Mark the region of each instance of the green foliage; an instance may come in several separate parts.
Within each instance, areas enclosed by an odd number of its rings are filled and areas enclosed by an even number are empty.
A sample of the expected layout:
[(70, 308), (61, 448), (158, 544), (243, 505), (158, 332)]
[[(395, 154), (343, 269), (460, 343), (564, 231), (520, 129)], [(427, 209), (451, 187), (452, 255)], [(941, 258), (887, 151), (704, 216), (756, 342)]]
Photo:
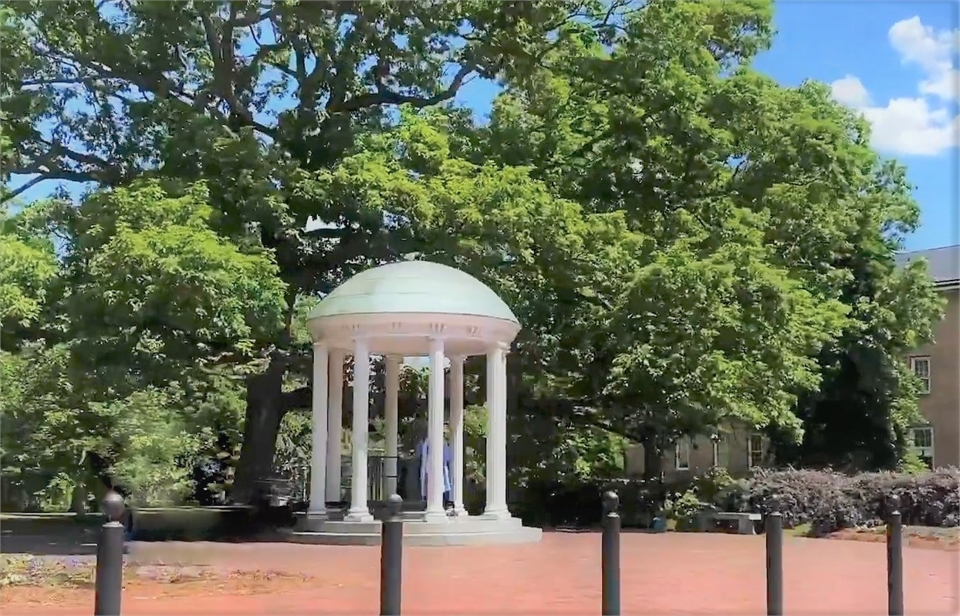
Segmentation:
[(311, 429), (312, 423), (310, 415), (305, 413), (288, 413), (283, 419), (279, 430), (275, 466), (278, 473), (292, 482), (294, 489), (294, 498), (306, 502), (310, 496), (307, 492), (312, 451)]
[(19, 227), (19, 217), (7, 218), (4, 211), (0, 208), (0, 262), (3, 266), (0, 270), (0, 331), (11, 331), (3, 326), (9, 323), (25, 327), (37, 319), (40, 315), (50, 283), (57, 273), (57, 264), (51, 242), (38, 237)]
[(1, 362), (4, 387), (0, 402), (0, 419), (5, 427), (0, 438), (5, 477), (28, 486), (31, 478), (43, 473), (51, 478), (36, 497), (45, 509), (66, 510), (75, 486), (87, 487), (90, 497), (98, 496), (95, 478), (102, 476), (128, 489), (134, 505), (180, 504), (193, 496), (193, 467), (201, 458), (217, 456), (217, 439), (223, 432), (237, 442), (240, 418), (238, 393), (234, 390), (232, 400), (228, 392), (194, 380), (184, 387), (174, 382), (163, 388), (128, 389), (126, 395), (119, 390), (107, 395), (81, 387), (84, 383), (75, 376), (72, 351), (66, 344), (49, 348), (33, 345), (17, 355), (5, 353)]
[(667, 500), (664, 512), (668, 519), (676, 520), (676, 530), (680, 531), (693, 529), (697, 527), (697, 519), (699, 514), (704, 511), (711, 509), (710, 503), (699, 498), (694, 490), (688, 490), (673, 499)]
[(172, 191), (153, 181), (89, 195), (76, 210), (70, 210), (64, 226), (78, 239), (66, 256), (71, 293), (64, 299), (67, 311), (75, 317), (72, 324), (78, 335), (88, 339), (98, 352), (125, 356), (126, 362), (157, 364), (156, 357), (194, 360), (218, 353), (250, 354), (276, 335), (282, 324), (285, 307), (284, 292), (275, 263), (269, 251), (248, 249), (217, 234), (210, 226), (212, 214), (208, 191), (201, 183), (183, 191)]
[[(869, 467), (893, 466), (900, 455), (897, 432), (916, 415), (916, 388), (902, 361), (906, 350), (924, 342), (942, 308), (922, 265), (896, 269), (892, 256), (919, 219), (903, 167), (870, 149), (867, 122), (833, 100), (825, 84), (779, 85), (750, 66), (773, 38), (772, 1), (760, 0), (647, 2), (410, 3), (164, 2), (121, 4), (108, 11), (92, 0), (61, 3), (30, 0), (4, 7), (0, 77), (3, 172), (93, 185), (78, 203), (45, 200), (0, 221), (0, 316), (3, 350), (4, 467), (49, 470), (57, 488), (118, 472), (148, 499), (184, 497), (192, 464), (219, 461), (200, 492), (228, 488), (242, 501), (273, 464), (298, 475), (308, 452), (307, 420), (288, 413), (309, 401), (309, 339), (304, 317), (317, 298), (362, 269), (413, 254), (468, 271), (498, 291), (524, 324), (510, 362), (512, 485), (543, 493), (619, 471), (627, 438), (661, 450), (680, 435), (702, 433), (732, 420), (768, 430), (782, 458), (835, 460), (866, 449)], [(452, 102), (467, 78), (497, 79), (503, 87), (484, 126)], [(482, 483), (482, 418), (476, 408), (468, 411), (468, 477)], [(410, 428), (421, 415), (422, 374), (405, 369), (402, 408)]]
[(191, 473), (200, 445), (198, 435), (188, 429), (183, 417), (174, 409), (177, 399), (176, 392), (147, 389), (116, 402), (95, 404), (91, 410), (103, 420), (111, 421), (116, 436), (106, 457), (112, 458), (111, 477), (130, 491), (132, 504), (182, 503), (193, 490)]
[(897, 472), (907, 475), (920, 475), (929, 471), (928, 467), (914, 451), (907, 450), (902, 457), (898, 465)]
[(735, 511), (744, 485), (730, 476), (726, 469), (714, 468), (693, 477), (689, 483), (673, 493), (665, 503), (664, 512), (667, 517), (676, 521), (676, 530), (691, 530), (696, 528), (698, 514), (705, 511)]
[(621, 436), (597, 427), (582, 428), (574, 424), (530, 417), (522, 421), (511, 422), (508, 431), (514, 436), (509, 450), (510, 485), (520, 489), (537, 483), (554, 482), (573, 485), (591, 478), (615, 478), (623, 475), (625, 454), (628, 441)]

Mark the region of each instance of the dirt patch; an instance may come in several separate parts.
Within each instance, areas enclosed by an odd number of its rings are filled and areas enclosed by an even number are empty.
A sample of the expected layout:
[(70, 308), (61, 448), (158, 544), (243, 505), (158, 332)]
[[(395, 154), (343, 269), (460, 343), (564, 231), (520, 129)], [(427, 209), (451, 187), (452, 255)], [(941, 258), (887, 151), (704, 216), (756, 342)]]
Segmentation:
[[(916, 548), (953, 551), (960, 551), (960, 528), (905, 527), (904, 532), (904, 546)], [(886, 527), (876, 527), (875, 528), (845, 529), (831, 534), (828, 538), (833, 539), (881, 543), (886, 541)]]
[[(131, 600), (135, 602), (162, 600), (189, 597), (234, 596), (246, 596), (290, 592), (302, 589), (307, 581), (314, 587), (313, 579), (309, 576), (253, 571), (220, 572), (211, 570), (177, 575), (169, 572), (139, 571), (132, 577), (128, 572), (124, 582), (123, 591), (124, 601)], [(65, 608), (90, 607), (92, 600), (92, 586), (85, 587), (81, 586), (64, 587), (35, 585), (31, 586), (6, 586), (0, 594), (0, 605), (4, 606), (4, 612), (13, 609), (48, 607)]]
[[(180, 597), (245, 596), (285, 592), (302, 588), (311, 576), (293, 572), (262, 571), (253, 569), (242, 571), (213, 566), (149, 564), (132, 563), (128, 561), (124, 567), (123, 600), (148, 603), (158, 600), (165, 601)], [(59, 610), (90, 606), (95, 582), (95, 565), (91, 560), (73, 557), (3, 555), (0, 582), (3, 591), (0, 600), (4, 612), (43, 608)]]

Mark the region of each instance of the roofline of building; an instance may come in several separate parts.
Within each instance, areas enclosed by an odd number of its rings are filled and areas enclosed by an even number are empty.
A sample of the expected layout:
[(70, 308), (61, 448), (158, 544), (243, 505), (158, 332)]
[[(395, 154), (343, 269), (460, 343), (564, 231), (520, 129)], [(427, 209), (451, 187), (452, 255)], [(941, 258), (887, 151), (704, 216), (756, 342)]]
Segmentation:
[[(941, 246), (933, 248), (909, 251), (897, 251), (895, 257), (898, 262), (897, 265), (902, 266), (918, 257), (927, 260), (928, 264), (930, 263), (930, 256), (935, 253), (940, 253), (947, 251), (954, 253), (960, 253), (960, 244), (952, 244), (954, 245)], [(935, 288), (939, 290), (949, 290), (957, 288), (960, 284), (960, 278), (944, 278), (938, 279), (932, 274), (935, 272), (929, 271)], [(958, 258), (958, 254), (954, 254), (954, 261)], [(954, 272), (949, 272), (955, 274), (955, 269)]]

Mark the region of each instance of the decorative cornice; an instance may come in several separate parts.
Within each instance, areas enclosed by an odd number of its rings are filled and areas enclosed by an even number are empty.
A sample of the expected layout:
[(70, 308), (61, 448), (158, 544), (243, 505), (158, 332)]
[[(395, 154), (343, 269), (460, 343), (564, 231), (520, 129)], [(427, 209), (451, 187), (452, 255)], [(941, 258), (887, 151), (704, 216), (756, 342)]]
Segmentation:
[[(441, 338), (448, 353), (467, 356), (484, 354), (493, 344), (502, 343), (506, 350), (520, 328), (514, 323), (500, 319), (459, 315), (447, 317), (435, 314), (385, 315), (369, 314), (327, 318), (309, 323), (311, 335), (316, 340), (325, 342), (330, 349), (338, 349), (348, 354), (352, 352), (356, 339), (363, 337), (369, 341), (370, 351), (375, 354), (427, 354), (427, 340), (431, 338)], [(413, 353), (407, 349), (417, 349)]]

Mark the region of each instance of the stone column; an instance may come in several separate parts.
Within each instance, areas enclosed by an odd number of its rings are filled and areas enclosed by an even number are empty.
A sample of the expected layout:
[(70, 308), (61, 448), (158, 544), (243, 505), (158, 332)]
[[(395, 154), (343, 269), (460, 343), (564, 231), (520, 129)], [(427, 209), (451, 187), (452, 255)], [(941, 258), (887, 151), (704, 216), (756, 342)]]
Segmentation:
[(314, 343), (312, 398), (312, 442), (310, 488), (308, 517), (315, 518), (321, 518), (326, 516), (325, 499), (325, 482), (327, 435), (327, 405), (328, 349), (324, 343)]
[(398, 457), (398, 396), (400, 381), (401, 358), (397, 356), (386, 356), (385, 361), (385, 451), (386, 497), (397, 493)]
[(427, 473), (427, 504), (424, 520), (429, 522), (446, 521), (447, 517), (443, 507), (443, 450), (444, 442), (443, 435), (444, 413), (444, 344), (442, 338), (432, 338), (430, 342), (429, 359), (430, 366), (428, 404), (428, 429), (427, 444), (428, 448)]
[(359, 338), (354, 341), (354, 385), (353, 390), (352, 457), (351, 502), (345, 521), (353, 522), (366, 522), (373, 521), (373, 517), (370, 513), (367, 502), (368, 480), (368, 433), (369, 413), (370, 357), (368, 340)]
[(341, 502), (342, 470), (342, 426), (343, 380), (344, 352), (337, 350), (332, 350), (329, 357), (329, 395), (326, 470), (326, 502)]
[(501, 348), (501, 354), (500, 376), (498, 380), (499, 393), (498, 400), (498, 437), (496, 457), (499, 467), (497, 471), (498, 481), (496, 499), (497, 510), (502, 517), (510, 517), (507, 501), (507, 419), (507, 392), (508, 388), (507, 367), (507, 357), (509, 350), (509, 345), (503, 344)]
[(452, 356), (450, 360), (451, 364), (450, 421), (451, 472), (452, 496), (454, 512), (457, 516), (463, 516), (467, 514), (463, 502), (464, 445), (464, 356)]
[(498, 344), (487, 351), (487, 407), (488, 411), (487, 434), (486, 486), (487, 490), (484, 517), (504, 518), (509, 517), (505, 497), (506, 477), (505, 473), (506, 463), (506, 421), (505, 406), (506, 378), (504, 345)]

